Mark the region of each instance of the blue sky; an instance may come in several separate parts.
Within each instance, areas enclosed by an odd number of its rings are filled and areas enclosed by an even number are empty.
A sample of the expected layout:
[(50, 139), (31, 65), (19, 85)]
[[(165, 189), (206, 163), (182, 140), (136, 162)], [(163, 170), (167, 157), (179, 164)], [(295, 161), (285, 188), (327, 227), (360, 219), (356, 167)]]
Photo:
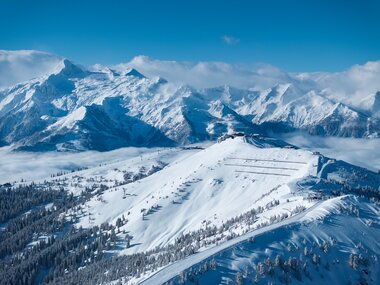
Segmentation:
[(34, 49), (47, 51), (61, 55), (87, 65), (97, 63), (110, 64), (129, 61), (134, 55), (145, 55), (159, 59), (198, 61), (223, 61), (231, 63), (269, 63), (289, 71), (340, 71), (354, 64), (380, 59), (380, 0), (318, 0), (292, 0), (230, 1), (226, 0), (204, 1), (194, 0), (190, 1), (178, 0), (159, 1), (149, 0), (109, 0), (105, 1), (91, 0), (0, 0), (0, 49)]

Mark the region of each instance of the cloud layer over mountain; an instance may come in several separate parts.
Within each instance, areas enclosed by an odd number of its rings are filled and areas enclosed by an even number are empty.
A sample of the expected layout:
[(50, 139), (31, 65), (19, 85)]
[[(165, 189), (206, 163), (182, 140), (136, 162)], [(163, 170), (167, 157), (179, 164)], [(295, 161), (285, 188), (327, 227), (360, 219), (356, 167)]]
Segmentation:
[[(267, 64), (246, 65), (232, 64), (221, 62), (191, 62), (155, 59), (145, 56), (136, 56), (130, 62), (109, 66), (120, 72), (132, 67), (148, 77), (160, 76), (172, 83), (189, 85), (196, 88), (207, 88), (225, 85), (233, 86), (239, 88), (261, 90), (278, 84), (300, 82), (305, 86), (322, 91), (326, 97), (365, 110), (370, 110), (374, 102), (373, 95), (380, 90), (380, 61), (371, 61), (361, 65), (355, 65), (344, 71), (332, 73), (326, 72), (302, 73), (289, 73), (271, 65)], [(44, 52), (27, 50), (13, 51), (0, 50), (0, 88), (5, 88), (30, 79), (53, 73), (59, 67), (62, 57)], [(91, 68), (99, 69), (104, 67), (100, 65), (95, 65)]]
[(267, 88), (279, 83), (289, 82), (289, 80), (293, 80), (290, 75), (276, 67), (266, 64), (257, 64), (251, 68), (243, 65), (236, 65), (223, 62), (190, 62), (162, 60), (153, 59), (146, 56), (138, 56), (133, 58), (130, 62), (113, 66), (117, 70), (123, 70), (129, 67), (133, 67), (149, 77), (158, 76), (165, 78), (170, 82), (190, 85), (196, 88), (208, 88), (217, 86), (228, 85), (240, 88), (256, 88), (258, 89)]
[(62, 60), (60, 56), (38, 51), (26, 50), (10, 51), (0, 50), (0, 88), (8, 87), (21, 82), (45, 75), (53, 73)]
[(380, 90), (380, 61), (370, 61), (362, 65), (355, 65), (344, 71), (338, 72), (289, 73), (271, 65), (267, 64), (259, 64), (250, 66), (246, 65), (237, 65), (220, 62), (188, 62), (161, 60), (154, 59), (144, 56), (137, 56), (127, 63), (114, 66), (116, 70), (122, 70), (128, 67), (133, 67), (149, 77), (156, 76), (162, 76), (170, 82), (182, 84), (187, 84), (197, 88), (207, 88), (224, 85), (228, 85), (240, 88), (252, 88), (258, 90), (272, 87), (277, 84), (299, 82), (306, 86), (323, 91), (326, 97), (330, 98), (361, 109), (370, 109), (373, 99), (373, 94)]
[(224, 133), (238, 132), (267, 134), (271, 132), (280, 133), (303, 129), (313, 135), (353, 137), (380, 137), (380, 84), (378, 78), (380, 62), (370, 62), (362, 66), (357, 65), (342, 73), (288, 73), (269, 65), (258, 65), (253, 68), (218, 62), (201, 62), (197, 63), (155, 60), (142, 56), (136, 57), (127, 63), (114, 66), (97, 65), (87, 69), (59, 57), (34, 51), (2, 52), (1, 70), (3, 74), (10, 73), (2, 80), (9, 85), (16, 80), (39, 77), (7, 89), (0, 90), (0, 145), (17, 144), (19, 148), (33, 150), (83, 150), (87, 149), (108, 150), (126, 146), (165, 146), (190, 143), (207, 140), (214, 140)]

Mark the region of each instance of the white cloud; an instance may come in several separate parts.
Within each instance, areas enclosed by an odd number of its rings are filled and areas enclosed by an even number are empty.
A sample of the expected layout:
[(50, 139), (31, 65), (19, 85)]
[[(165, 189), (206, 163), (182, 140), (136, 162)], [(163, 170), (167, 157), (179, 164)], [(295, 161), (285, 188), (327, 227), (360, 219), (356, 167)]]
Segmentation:
[(378, 172), (380, 169), (380, 140), (376, 139), (354, 138), (326, 137), (312, 136), (304, 132), (296, 132), (290, 133), (281, 136), (281, 138), (293, 144), (303, 148), (321, 152), (325, 156), (331, 157), (346, 161), (352, 164), (360, 166)]
[(313, 90), (320, 92), (330, 99), (338, 101), (362, 110), (370, 110), (373, 103), (374, 95), (377, 91), (380, 91), (380, 61), (367, 62), (365, 65), (355, 65), (345, 71), (332, 73), (326, 72), (304, 73), (288, 73), (276, 67), (266, 64), (247, 65), (231, 64), (220, 62), (188, 62), (161, 60), (154, 59), (144, 56), (137, 56), (127, 63), (114, 66), (119, 71), (132, 67), (149, 77), (159, 76), (164, 78), (173, 83), (187, 84), (197, 88), (205, 88), (226, 85), (230, 85), (239, 88), (265, 89), (283, 83), (293, 83), (306, 92)]
[(121, 160), (139, 156), (141, 153), (154, 151), (154, 149), (128, 147), (106, 152), (86, 151), (78, 153), (64, 152), (47, 152), (43, 153), (39, 152), (13, 152), (10, 147), (0, 147), (0, 184), (19, 180), (22, 178), (28, 180), (28, 181), (40, 179), (47, 177), (58, 172), (67, 171), (84, 167), (94, 167), (105, 162), (110, 163)]
[(326, 96), (352, 106), (364, 109), (368, 109), (373, 102), (373, 94), (380, 90), (380, 61), (372, 61), (366, 63), (363, 65), (355, 65), (348, 69), (342, 72), (328, 73), (308, 73), (300, 74), (296, 77), (315, 81), (324, 91)]
[(230, 64), (222, 62), (186, 62), (162, 60), (158, 60), (143, 56), (137, 56), (128, 63), (113, 66), (114, 69), (121, 71), (131, 67), (136, 69), (143, 74), (149, 77), (159, 76), (164, 78), (173, 83), (183, 84), (187, 84), (197, 88), (204, 88), (225, 85), (229, 85), (241, 88), (254, 88), (261, 89), (270, 87), (279, 83), (290, 82), (293, 80), (287, 73), (273, 66), (266, 64), (259, 64), (252, 66), (246, 66), (235, 64)]
[(229, 35), (224, 35), (223, 34), (222, 39), (224, 42), (225, 43), (229, 45), (235, 45), (239, 43), (240, 41), (240, 39), (234, 37)]
[(5, 88), (21, 82), (25, 81), (51, 73), (55, 71), (62, 58), (58, 56), (44, 52), (29, 50), (8, 51), (0, 50), (0, 88)]

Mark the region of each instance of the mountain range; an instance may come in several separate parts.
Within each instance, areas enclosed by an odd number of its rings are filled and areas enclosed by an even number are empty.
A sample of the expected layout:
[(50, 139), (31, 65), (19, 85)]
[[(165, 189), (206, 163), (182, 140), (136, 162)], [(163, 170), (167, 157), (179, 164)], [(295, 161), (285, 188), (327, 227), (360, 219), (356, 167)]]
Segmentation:
[[(294, 74), (283, 74), (266, 81), (267, 74), (256, 72), (250, 87), (236, 87), (225, 84), (215, 87), (195, 87), (186, 83), (170, 82), (171, 73), (167, 73), (169, 79), (154, 75), (142, 65), (141, 68), (149, 73), (149, 77), (132, 67), (137, 63), (147, 59), (143, 57), (132, 60), (130, 64), (113, 66), (96, 65), (88, 68), (72, 63), (70, 60), (44, 53), (33, 51), (1, 51), (0, 56), (0, 70), (7, 70), (0, 92), (0, 145), (11, 145), (14, 149), (39, 151), (52, 150), (84, 150), (88, 149), (104, 151), (127, 146), (173, 146), (215, 139), (223, 134), (237, 132), (267, 134), (303, 130), (315, 135), (353, 137), (377, 137), (380, 132), (380, 92), (376, 91), (365, 95), (359, 103), (352, 105), (347, 98), (339, 99), (338, 92), (334, 95), (328, 84), (336, 75), (302, 73)], [(380, 63), (372, 61), (361, 68), (365, 70), (371, 67), (376, 71)], [(15, 83), (15, 78), (25, 81)], [(29, 71), (22, 76), (21, 70)], [(35, 70), (27, 68), (34, 65)], [(262, 85), (263, 80), (267, 86)]]

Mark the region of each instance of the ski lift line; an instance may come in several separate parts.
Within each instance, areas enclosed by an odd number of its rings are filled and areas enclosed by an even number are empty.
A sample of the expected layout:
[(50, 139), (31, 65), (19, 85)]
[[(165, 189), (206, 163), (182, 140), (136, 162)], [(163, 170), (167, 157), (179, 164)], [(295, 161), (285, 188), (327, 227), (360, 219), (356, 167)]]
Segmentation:
[(292, 175), (286, 174), (273, 173), (259, 172), (249, 171), (235, 170), (235, 172), (242, 173), (250, 173), (254, 174), (269, 175), (281, 176), (285, 176), (288, 177)]
[(285, 163), (304, 164), (308, 164), (306, 162), (294, 161), (277, 160), (260, 159), (244, 158), (240, 158), (230, 157), (226, 159), (241, 160), (258, 161), (274, 162)]
[(236, 166), (243, 167), (258, 168), (273, 169), (288, 170), (292, 170), (296, 171), (300, 170), (295, 168), (279, 167), (263, 166), (254, 165), (250, 165), (234, 164), (226, 164), (228, 163), (224, 164), (224, 165), (229, 166)]

